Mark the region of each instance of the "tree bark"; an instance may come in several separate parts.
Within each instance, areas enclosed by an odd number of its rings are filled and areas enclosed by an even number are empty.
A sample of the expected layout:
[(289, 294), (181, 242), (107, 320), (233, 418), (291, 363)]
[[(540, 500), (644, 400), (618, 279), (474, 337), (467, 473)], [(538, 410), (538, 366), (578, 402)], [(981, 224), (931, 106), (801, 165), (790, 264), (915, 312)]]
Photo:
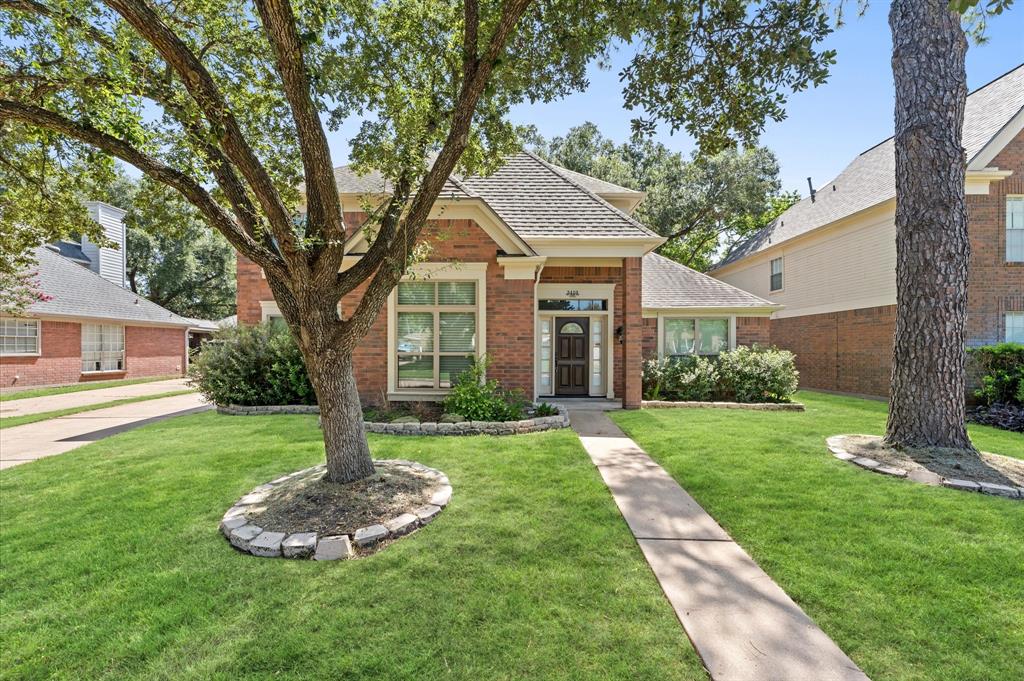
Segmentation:
[(320, 420), (325, 446), (327, 468), (326, 479), (336, 483), (345, 483), (358, 480), (373, 474), (374, 470), (370, 451), (364, 430), (362, 409), (354, 375), (351, 352), (332, 352), (314, 356), (304, 355), (310, 380), (317, 394), (320, 412)]
[(936, 446), (974, 451), (965, 428), (965, 332), (968, 269), (970, 249), (965, 198), (965, 156), (961, 141), (966, 95), (965, 57), (967, 46), (959, 15), (950, 11), (946, 0), (893, 0), (889, 17), (893, 40), (892, 64), (895, 86), (895, 121), (897, 306), (888, 422), (885, 441), (896, 447)]

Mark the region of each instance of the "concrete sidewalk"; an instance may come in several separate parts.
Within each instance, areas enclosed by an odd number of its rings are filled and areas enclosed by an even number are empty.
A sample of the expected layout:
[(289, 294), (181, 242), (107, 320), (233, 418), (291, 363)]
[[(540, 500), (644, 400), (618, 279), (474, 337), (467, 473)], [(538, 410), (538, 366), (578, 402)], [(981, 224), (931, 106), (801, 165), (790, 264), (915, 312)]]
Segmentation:
[(17, 400), (6, 400), (0, 403), (0, 416), (5, 417), (20, 416), (83, 406), (137, 397), (153, 395), (181, 390), (188, 388), (185, 378), (178, 378), (165, 380), (66, 393), (42, 397), (28, 398)]
[(788, 596), (681, 486), (603, 413), (595, 411), (569, 411), (572, 424), (610, 490), (622, 514), (713, 681), (867, 681), (868, 677)]
[(211, 405), (204, 403), (200, 395), (192, 393), (95, 410), (0, 430), (0, 470), (38, 459), (63, 453), (94, 441), (150, 423), (175, 416), (211, 409)]

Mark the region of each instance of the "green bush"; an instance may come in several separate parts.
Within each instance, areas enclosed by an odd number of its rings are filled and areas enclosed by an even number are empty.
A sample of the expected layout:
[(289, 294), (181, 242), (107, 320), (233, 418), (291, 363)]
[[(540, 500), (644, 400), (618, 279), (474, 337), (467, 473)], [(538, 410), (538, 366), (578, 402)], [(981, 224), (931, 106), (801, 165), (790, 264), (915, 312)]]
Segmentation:
[(316, 396), (308, 378), (300, 351), (286, 326), (267, 322), (259, 325), (243, 325), (218, 331), (192, 361), (189, 371), (190, 382), (209, 400), (217, 404), (234, 404), (252, 406), (300, 404), (305, 405), (316, 404)]
[(519, 390), (503, 390), (496, 379), (485, 380), (486, 370), (491, 360), (485, 356), (477, 360), (457, 377), (450, 391), (442, 402), (445, 413), (459, 414), (469, 421), (514, 421), (524, 418), (527, 402)]
[(798, 374), (795, 368), (794, 356), (791, 352), (777, 349), (740, 347), (734, 350), (721, 353), (718, 357), (690, 356), (660, 360), (648, 360), (643, 367), (643, 386), (644, 398), (650, 400), (693, 401), (724, 400), (742, 402), (785, 402), (791, 399), (798, 386)]
[(968, 354), (980, 376), (981, 387), (975, 391), (975, 396), (985, 405), (998, 404), (1009, 404), (1024, 405), (1024, 344), (1008, 342), (968, 349)]

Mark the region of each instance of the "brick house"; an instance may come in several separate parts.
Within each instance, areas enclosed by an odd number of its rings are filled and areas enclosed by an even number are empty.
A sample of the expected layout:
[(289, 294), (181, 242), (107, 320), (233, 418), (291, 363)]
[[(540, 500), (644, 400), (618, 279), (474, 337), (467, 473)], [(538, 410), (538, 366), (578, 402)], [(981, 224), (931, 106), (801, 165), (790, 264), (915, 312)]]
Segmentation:
[[(712, 354), (736, 345), (766, 340), (768, 316), (780, 307), (651, 253), (664, 240), (630, 217), (644, 193), (575, 173), (524, 152), (511, 156), (493, 175), (450, 179), (439, 198), (422, 240), (430, 252), (397, 287), (355, 354), (356, 376), (362, 402), (440, 399), (472, 358), (486, 353), (492, 361), (488, 375), (534, 399), (561, 397), (596, 397), (618, 400), (630, 408), (641, 401), (641, 361), (648, 356), (694, 353)], [(387, 194), (379, 175), (357, 175), (343, 166), (335, 172), (347, 224), (353, 225), (343, 268), (351, 266), (367, 248), (361, 206)], [(281, 316), (260, 267), (239, 255), (237, 269), (238, 323), (255, 323)], [(342, 316), (353, 311), (363, 292), (358, 288), (338, 303)]]
[[(36, 252), (38, 289), (46, 299), (32, 304), (21, 317), (0, 317), (0, 387), (7, 389), (31, 386), (69, 384), (84, 381), (155, 376), (182, 375), (187, 365), (187, 343), (190, 330), (207, 331), (208, 323), (183, 318), (128, 290), (125, 286), (124, 248), (99, 247), (84, 238), (81, 242), (60, 242), (39, 247)], [(123, 210), (100, 202), (87, 203), (91, 216), (101, 224), (107, 237), (117, 244), (125, 244)]]
[[(894, 146), (891, 138), (856, 157), (838, 177), (786, 211), (776, 221), (738, 247), (710, 273), (719, 279), (786, 307), (773, 313), (770, 323), (770, 342), (796, 353), (802, 386), (841, 392), (879, 396), (888, 395), (895, 321), (896, 285)], [(967, 96), (963, 136), (967, 165), (966, 187), (971, 251), (968, 292), (967, 343), (973, 346), (1005, 341), (1024, 342), (1024, 64)]]

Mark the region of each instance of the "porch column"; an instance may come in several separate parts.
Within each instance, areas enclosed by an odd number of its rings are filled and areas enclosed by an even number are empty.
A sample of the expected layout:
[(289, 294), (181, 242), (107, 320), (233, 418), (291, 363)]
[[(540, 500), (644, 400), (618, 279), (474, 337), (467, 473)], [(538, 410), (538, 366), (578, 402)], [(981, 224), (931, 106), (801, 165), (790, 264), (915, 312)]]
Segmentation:
[(642, 351), (643, 331), (642, 308), (642, 259), (638, 257), (630, 257), (623, 260), (623, 291), (624, 295), (623, 324), (624, 328), (623, 353), (624, 391), (622, 397), (624, 409), (640, 408), (642, 397)]

